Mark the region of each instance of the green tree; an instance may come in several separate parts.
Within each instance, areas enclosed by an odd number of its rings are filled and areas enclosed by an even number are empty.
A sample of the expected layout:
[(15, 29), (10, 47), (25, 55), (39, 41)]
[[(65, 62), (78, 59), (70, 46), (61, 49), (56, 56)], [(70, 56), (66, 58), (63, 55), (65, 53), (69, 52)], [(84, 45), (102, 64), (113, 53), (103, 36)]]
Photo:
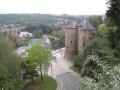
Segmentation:
[(116, 53), (119, 53), (117, 51), (119, 50), (116, 50), (112, 49), (108, 39), (104, 38), (103, 39), (103, 35), (102, 37), (97, 37), (89, 44), (85, 50), (84, 57), (86, 58), (84, 58), (85, 60), (88, 55), (93, 55), (91, 54), (96, 55), (97, 55), (101, 58), (104, 58), (102, 60), (107, 62), (108, 64), (113, 66), (119, 64), (120, 62), (119, 61), (119, 57), (116, 57)]
[(4, 67), (0, 65), (0, 90), (14, 90), (14, 87), (11, 86), (13, 86), (11, 80), (9, 79), (9, 75), (7, 69)]
[(108, 19), (111, 21), (113, 21), (116, 25), (120, 26), (120, 0), (108, 0), (108, 8), (110, 9), (108, 9), (106, 14)]
[(37, 44), (35, 45), (29, 50), (28, 51), (28, 60), (30, 60), (32, 62), (38, 64), (36, 65), (40, 65), (38, 66), (39, 68), (40, 73), (41, 77), (42, 82), (43, 80), (43, 68), (44, 70), (43, 66), (45, 65), (49, 65), (48, 64), (52, 58), (52, 55), (51, 50), (48, 49), (43, 47), (41, 44)]
[(23, 73), (23, 77), (24, 81), (26, 79), (32, 79), (32, 83), (33, 81), (35, 76), (36, 78), (38, 75), (38, 73), (36, 69), (36, 64), (31, 62), (32, 61), (27, 60), (21, 64), (21, 66)]
[(95, 28), (99, 28), (98, 27), (102, 22), (102, 17), (100, 16), (92, 16), (88, 18), (88, 20)]
[(107, 14), (107, 18), (110, 24), (110, 22), (112, 22), (116, 28), (117, 29), (110, 29), (109, 36), (112, 46), (113, 49), (117, 50), (118, 54), (117, 52), (116, 55), (118, 57), (120, 57), (119, 51), (120, 51), (119, 45), (120, 39), (120, 1), (118, 0), (108, 0), (108, 7), (109, 9), (107, 11), (106, 16)]
[[(104, 49), (106, 47), (110, 47), (108, 42), (106, 38), (97, 37), (89, 43), (85, 50), (84, 54), (85, 56), (94, 54), (98, 54), (99, 53), (98, 50)], [(104, 46), (104, 47), (103, 48), (103, 46)]]
[(98, 36), (105, 38), (107, 37), (108, 28), (106, 24), (102, 23), (104, 24), (99, 25), (97, 35), (98, 33)]
[(64, 30), (59, 30), (61, 31), (55, 31), (50, 35), (56, 38), (50, 38), (53, 49), (56, 49), (61, 48), (65, 46), (65, 42), (64, 44), (65, 40), (65, 37)]
[(27, 46), (29, 41), (28, 39), (25, 39), (18, 41), (16, 46), (19, 47), (23, 46)]
[(33, 34), (34, 38), (41, 38), (43, 34), (43, 30), (36, 30), (32, 32), (34, 33)]
[(16, 56), (12, 46), (12, 43), (5, 37), (1, 34), (0, 35), (0, 64), (6, 68), (9, 76), (8, 79), (11, 80), (11, 81), (14, 86), (15, 90), (20, 90), (22, 87), (22, 80), (21, 76), (22, 76), (20, 65), (21, 63), (20, 62), (20, 58)]

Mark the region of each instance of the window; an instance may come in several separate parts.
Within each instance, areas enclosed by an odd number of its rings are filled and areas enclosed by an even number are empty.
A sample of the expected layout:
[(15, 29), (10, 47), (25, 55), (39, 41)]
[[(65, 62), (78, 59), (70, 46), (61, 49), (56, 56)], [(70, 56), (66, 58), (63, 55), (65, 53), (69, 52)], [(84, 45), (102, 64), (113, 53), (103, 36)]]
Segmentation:
[(73, 42), (71, 41), (70, 41), (71, 43)]
[(85, 47), (85, 39), (86, 39), (84, 35), (83, 40), (83, 47)]
[(93, 36), (95, 36), (95, 33), (93, 33)]
[(83, 42), (83, 47), (85, 47), (85, 42)]

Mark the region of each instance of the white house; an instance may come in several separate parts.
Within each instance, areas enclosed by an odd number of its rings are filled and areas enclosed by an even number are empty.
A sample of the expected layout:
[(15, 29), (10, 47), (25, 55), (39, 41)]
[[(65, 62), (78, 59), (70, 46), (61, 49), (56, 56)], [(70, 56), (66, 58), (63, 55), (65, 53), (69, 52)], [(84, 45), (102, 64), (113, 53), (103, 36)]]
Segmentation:
[(19, 37), (22, 38), (32, 37), (34, 35), (32, 33), (26, 32), (20, 32)]

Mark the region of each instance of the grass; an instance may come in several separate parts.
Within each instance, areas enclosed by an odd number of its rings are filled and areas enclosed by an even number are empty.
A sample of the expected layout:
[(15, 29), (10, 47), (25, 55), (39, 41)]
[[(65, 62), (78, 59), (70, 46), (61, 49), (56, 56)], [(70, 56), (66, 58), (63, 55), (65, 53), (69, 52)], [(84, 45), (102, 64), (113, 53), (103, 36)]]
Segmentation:
[(79, 74), (80, 73), (79, 69), (73, 66), (71, 67), (70, 68), (70, 69)]
[(41, 82), (40, 78), (37, 78), (34, 80), (35, 81), (28, 84), (27, 85), (25, 89), (23, 90), (56, 90), (57, 86), (56, 80), (55, 80), (52, 78), (48, 76), (44, 77), (44, 82)]

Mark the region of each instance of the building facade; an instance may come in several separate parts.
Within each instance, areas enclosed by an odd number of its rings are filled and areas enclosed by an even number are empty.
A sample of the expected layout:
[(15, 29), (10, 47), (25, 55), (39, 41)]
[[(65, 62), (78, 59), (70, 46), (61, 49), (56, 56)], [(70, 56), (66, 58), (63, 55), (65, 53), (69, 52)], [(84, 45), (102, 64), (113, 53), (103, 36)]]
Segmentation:
[(18, 26), (14, 25), (3, 25), (5, 26), (0, 26), (0, 32), (2, 32), (6, 35), (8, 36), (17, 37), (20, 33), (25, 27)]
[(83, 54), (84, 51), (89, 42), (93, 39), (96, 33), (96, 29), (87, 21), (82, 21), (81, 23), (77, 24), (76, 23), (67, 25), (65, 28), (65, 57), (69, 57), (76, 54)]

